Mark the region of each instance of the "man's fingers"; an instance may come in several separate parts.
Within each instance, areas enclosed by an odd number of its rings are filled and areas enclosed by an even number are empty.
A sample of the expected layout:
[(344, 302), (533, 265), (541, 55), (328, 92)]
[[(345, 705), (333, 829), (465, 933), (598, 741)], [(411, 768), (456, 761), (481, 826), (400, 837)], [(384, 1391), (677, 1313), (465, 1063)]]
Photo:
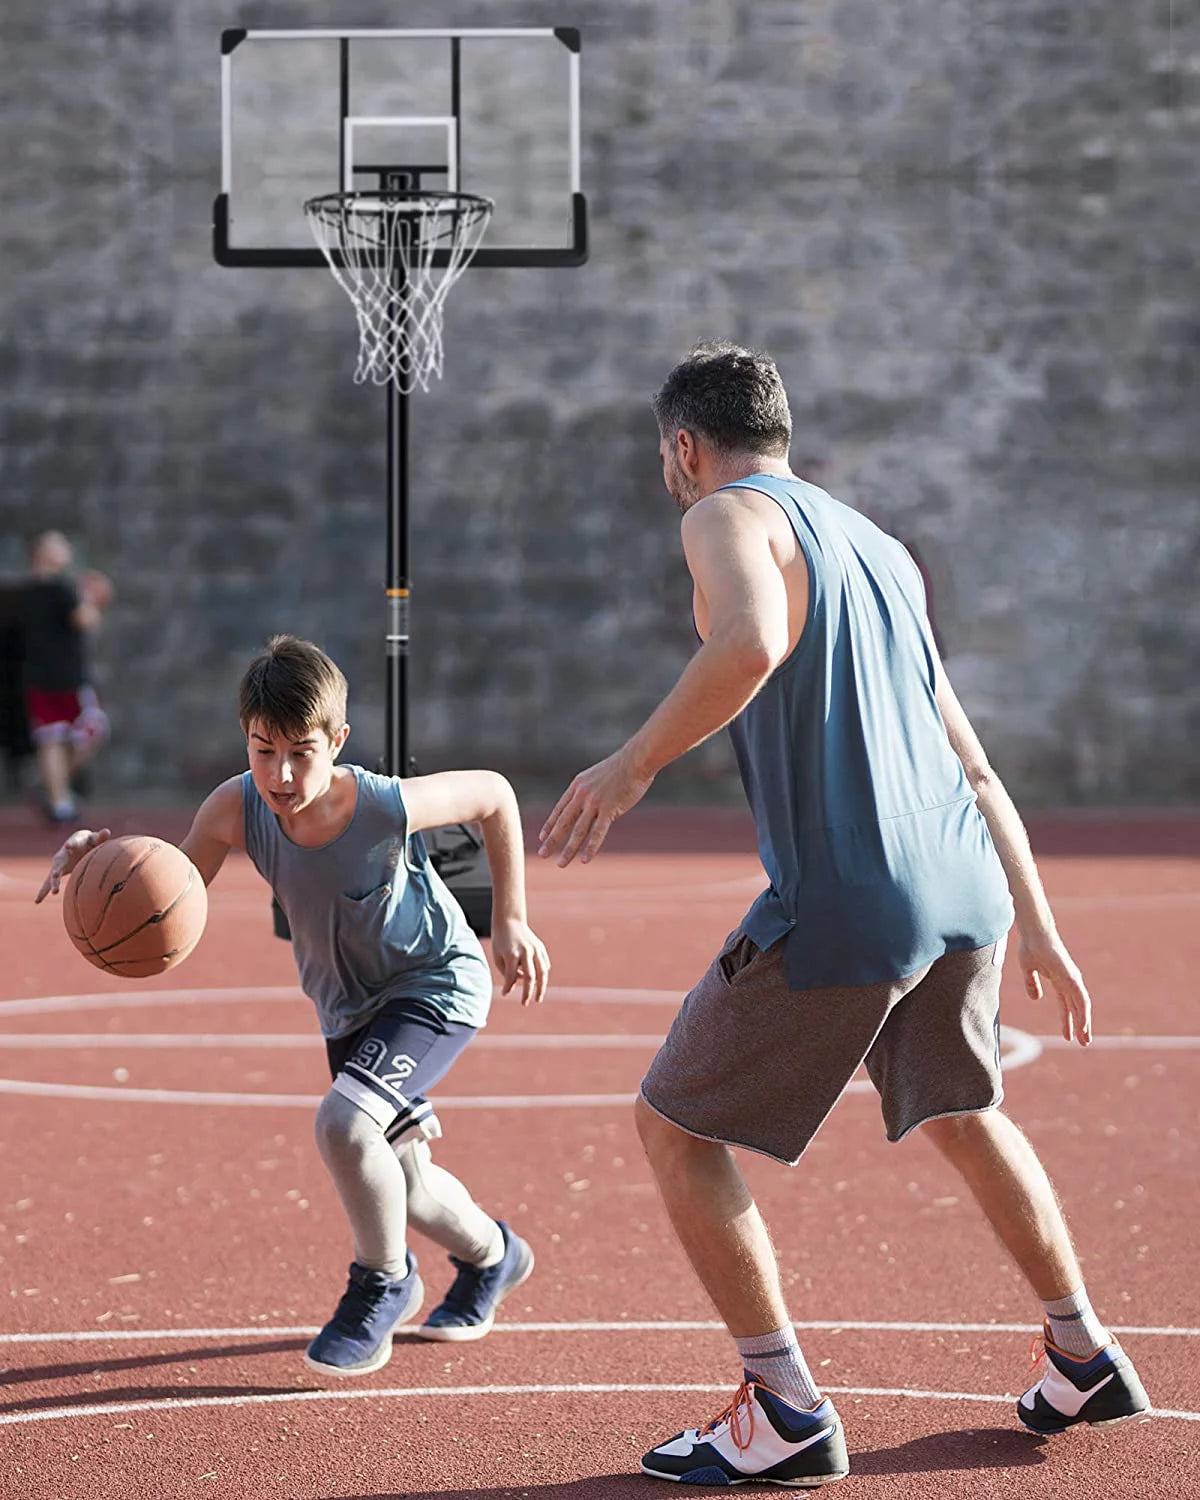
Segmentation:
[(1040, 1000), (1044, 997), (1040, 976), (1037, 970), (1031, 970), (1026, 973), (1025, 980), (1027, 995), (1034, 1000)]
[(562, 847), (557, 863), (561, 867), (565, 867), (575, 858), (588, 836), (597, 817), (596, 810), (584, 806), (577, 813), (565, 843)]
[(44, 900), (46, 896), (52, 892), (57, 892), (57, 883), (48, 875), (43, 882), (38, 892), (35, 897), (35, 903), (40, 903)]
[(540, 846), (539, 853), (552, 852), (565, 830), (558, 827), (574, 798), (577, 790), (577, 777), (560, 797), (542, 826), (539, 836)]
[(608, 832), (612, 825), (612, 818), (597, 818), (585, 843), (581, 857), (581, 863), (587, 863), (598, 852), (606, 838)]

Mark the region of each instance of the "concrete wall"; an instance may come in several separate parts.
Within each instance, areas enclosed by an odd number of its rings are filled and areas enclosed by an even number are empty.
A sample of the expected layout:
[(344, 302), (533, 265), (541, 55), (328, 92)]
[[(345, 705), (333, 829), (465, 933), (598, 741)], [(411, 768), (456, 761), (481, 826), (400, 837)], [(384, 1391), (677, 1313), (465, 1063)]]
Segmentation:
[[(694, 338), (728, 335), (775, 354), (794, 399), (796, 468), (913, 541), (927, 564), (952, 676), (1005, 778), (1026, 802), (1163, 801), (1200, 795), (1199, 594), (1196, 245), (1200, 109), (1200, 16), (1188, 5), (1049, 4), (1026, 0), (605, 0), (604, 5), (364, 3), (353, 7), (355, 24), (583, 24), (586, 186), (592, 207), (593, 257), (583, 270), (473, 272), (453, 292), (447, 316), (447, 378), (413, 405), (414, 746), (425, 767), (486, 762), (547, 788), (617, 745), (672, 682), (693, 646), (674, 509), (661, 489), (648, 395)], [(243, 662), (271, 630), (294, 629), (325, 644), (351, 676), (354, 744), (368, 761), (382, 744), (383, 407), (380, 392), (352, 385), (354, 334), (349, 305), (322, 271), (225, 271), (211, 262), (208, 224), (219, 164), (217, 34), (226, 25), (317, 24), (311, 4), (6, 3), (0, 27), (7, 59), (4, 182), (0, 568), (12, 568), (27, 533), (60, 524), (121, 590), (97, 653), (97, 673), (118, 729), (101, 774), (112, 791), (195, 789), (239, 763), (232, 697)], [(666, 777), (667, 788), (729, 792), (732, 760), (722, 736)]]

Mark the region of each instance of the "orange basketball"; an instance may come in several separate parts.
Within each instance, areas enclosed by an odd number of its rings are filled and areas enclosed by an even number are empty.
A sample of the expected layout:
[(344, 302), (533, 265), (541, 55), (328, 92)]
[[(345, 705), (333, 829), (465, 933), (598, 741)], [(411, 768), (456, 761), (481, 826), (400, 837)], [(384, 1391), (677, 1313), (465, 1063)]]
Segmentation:
[(66, 889), (62, 910), (66, 929), (77, 949), (95, 966), (115, 975), (139, 978), (160, 975), (186, 958), (203, 934), (207, 913), (207, 891), (201, 875), (179, 847), (151, 836), (133, 835), (110, 839), (89, 852), (75, 869)]

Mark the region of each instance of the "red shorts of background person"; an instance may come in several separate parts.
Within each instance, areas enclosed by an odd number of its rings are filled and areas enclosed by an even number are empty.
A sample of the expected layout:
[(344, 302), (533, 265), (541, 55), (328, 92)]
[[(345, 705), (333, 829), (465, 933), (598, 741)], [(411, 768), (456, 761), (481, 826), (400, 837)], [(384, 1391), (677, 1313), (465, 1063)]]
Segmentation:
[(108, 733), (108, 721), (92, 688), (85, 686), (75, 690), (57, 690), (29, 687), (25, 691), (25, 708), (31, 734), (35, 742), (66, 740), (83, 745), (102, 738)]

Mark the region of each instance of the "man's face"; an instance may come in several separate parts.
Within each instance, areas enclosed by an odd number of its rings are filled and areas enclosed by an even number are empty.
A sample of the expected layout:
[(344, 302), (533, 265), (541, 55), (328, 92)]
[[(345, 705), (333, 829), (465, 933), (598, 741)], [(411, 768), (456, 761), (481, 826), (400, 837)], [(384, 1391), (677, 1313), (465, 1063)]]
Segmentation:
[(315, 728), (294, 741), (258, 721), (250, 724), (247, 735), (249, 764), (256, 789), (272, 811), (288, 819), (310, 805), (328, 790), (336, 757), (349, 730), (345, 725), (332, 739), (323, 728)]
[(680, 460), (678, 435), (663, 438), (660, 443), (660, 455), (665, 486), (677, 505), (681, 513), (686, 513), (690, 506), (702, 498), (701, 486), (686, 473)]

